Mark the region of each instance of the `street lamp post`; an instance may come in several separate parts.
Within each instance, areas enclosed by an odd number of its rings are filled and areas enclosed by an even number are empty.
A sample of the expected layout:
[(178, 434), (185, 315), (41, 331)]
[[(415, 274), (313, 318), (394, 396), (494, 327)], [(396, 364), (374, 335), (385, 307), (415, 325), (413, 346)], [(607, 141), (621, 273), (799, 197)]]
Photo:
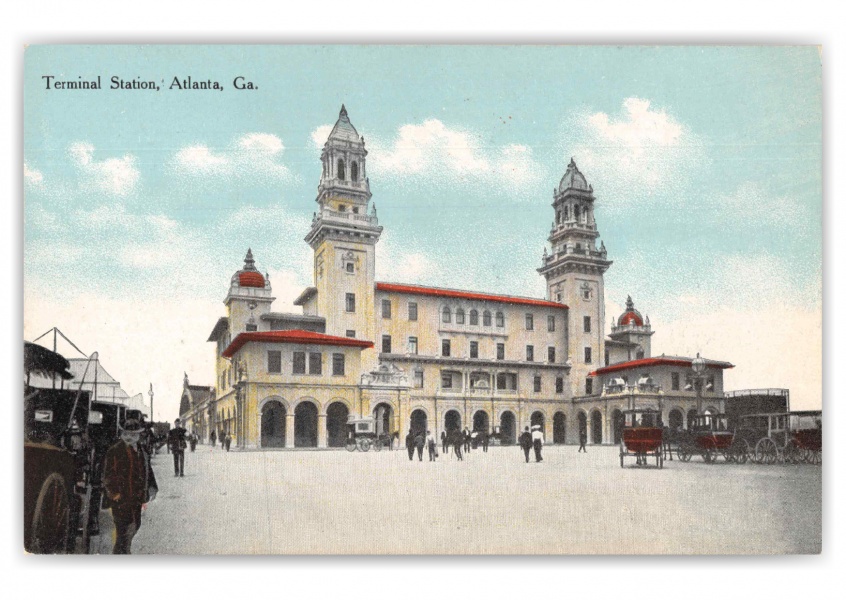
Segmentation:
[(247, 372), (246, 364), (240, 359), (236, 364), (236, 427), (237, 443), (239, 447), (243, 447), (245, 442), (245, 426), (244, 409), (246, 392)]
[(697, 395), (697, 402), (696, 407), (697, 415), (702, 414), (702, 391), (706, 368), (705, 360), (697, 353), (696, 357), (692, 362), (693, 377)]
[(153, 386), (151, 382), (150, 384), (150, 388), (148, 392), (149, 398), (150, 396), (151, 408), (151, 413), (150, 418), (152, 423), (156, 422), (155, 421), (153, 406), (154, 395)]

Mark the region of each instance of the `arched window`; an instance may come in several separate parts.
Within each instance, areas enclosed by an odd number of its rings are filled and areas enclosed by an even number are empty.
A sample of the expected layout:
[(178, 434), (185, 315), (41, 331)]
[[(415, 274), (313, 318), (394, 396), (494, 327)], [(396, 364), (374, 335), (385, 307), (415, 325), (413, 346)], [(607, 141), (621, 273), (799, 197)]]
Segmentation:
[(463, 309), (462, 308), (458, 308), (455, 313), (455, 320), (456, 324), (464, 324), (465, 322), (465, 314)]
[(358, 166), (357, 162), (353, 161), (351, 164), (351, 181), (355, 182), (356, 181), (358, 180)]
[(568, 221), (569, 219), (569, 205), (565, 205), (564, 208), (564, 221)]
[(486, 326), (491, 326), (491, 315), (490, 311), (486, 310), (483, 313), (483, 325)]
[(345, 165), (343, 159), (339, 159), (337, 165), (337, 173), (338, 179), (343, 180), (345, 180)]
[(504, 327), (504, 315), (502, 312), (498, 311), (496, 314), (496, 326), (499, 327)]
[(442, 321), (445, 323), (450, 323), (451, 321), (451, 312), (449, 308), (450, 307), (444, 307), (442, 313)]
[(470, 320), (470, 325), (478, 325), (478, 311), (474, 309), (473, 308), (470, 312), (469, 316)]
[(578, 205), (576, 206), (574, 206), (574, 218), (577, 222), (579, 220), (580, 216), (580, 210)]
[(644, 352), (643, 348), (639, 347), (636, 352), (636, 359), (643, 359), (644, 357)]
[(557, 211), (556, 214), (556, 224), (560, 224), (561, 222), (561, 211)]

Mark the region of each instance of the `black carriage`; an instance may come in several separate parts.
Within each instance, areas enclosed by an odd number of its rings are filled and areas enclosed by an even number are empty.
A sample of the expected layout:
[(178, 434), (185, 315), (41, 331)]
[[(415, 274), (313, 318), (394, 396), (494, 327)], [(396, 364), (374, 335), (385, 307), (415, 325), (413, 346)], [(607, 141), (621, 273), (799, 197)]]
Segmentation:
[(819, 464), (821, 460), (822, 438), (821, 411), (795, 411), (789, 412), (743, 415), (740, 419), (739, 433), (753, 450), (754, 461), (760, 464), (794, 464), (805, 461)]
[(747, 462), (750, 452), (750, 447), (744, 438), (736, 434), (735, 430), (729, 426), (728, 419), (725, 414), (706, 414), (694, 416), (685, 433), (678, 433), (677, 453), (680, 460), (687, 462), (695, 455), (701, 455), (705, 463), (715, 463), (720, 456), (728, 463), (742, 464)]
[(378, 452), (385, 448), (390, 449), (392, 443), (391, 436), (387, 433), (377, 434), (376, 421), (375, 417), (357, 417), (349, 416), (347, 423), (348, 434), (345, 448), (350, 452), (357, 450), (361, 452), (367, 452), (372, 448)]
[(624, 467), (624, 457), (636, 457), (638, 465), (647, 466), (648, 456), (654, 456), (657, 468), (663, 468), (664, 459), (663, 448), (663, 430), (661, 426), (660, 411), (653, 409), (635, 409), (623, 411), (621, 423), (623, 427), (620, 445), (620, 466)]

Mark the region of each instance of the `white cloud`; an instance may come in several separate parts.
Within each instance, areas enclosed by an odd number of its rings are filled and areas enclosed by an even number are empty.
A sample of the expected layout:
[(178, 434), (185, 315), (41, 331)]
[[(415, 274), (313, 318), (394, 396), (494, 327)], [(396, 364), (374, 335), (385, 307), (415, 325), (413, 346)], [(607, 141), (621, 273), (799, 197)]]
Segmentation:
[(25, 161), (24, 166), (24, 179), (26, 183), (33, 185), (39, 185), (43, 183), (43, 174), (39, 171), (30, 167)]
[(329, 124), (319, 126), (312, 131), (310, 137), (315, 148), (322, 149), (333, 127), (334, 126), (330, 124)]
[(110, 158), (100, 161), (94, 160), (95, 147), (87, 142), (75, 142), (69, 147), (68, 153), (81, 175), (81, 186), (124, 197), (134, 191), (140, 179), (140, 171), (135, 167), (136, 159), (133, 155), (128, 154), (120, 158)]
[[(437, 119), (429, 119), (420, 124), (401, 125), (394, 140), (386, 141), (371, 137), (370, 172), (385, 177), (391, 177), (401, 180), (425, 177), (438, 182), (448, 180), (453, 185), (486, 184), (486, 193), (502, 188), (511, 193), (525, 190), (526, 185), (542, 181), (544, 169), (533, 157), (531, 147), (516, 144), (493, 146), (487, 145), (479, 134), (467, 130), (449, 127)], [(311, 137), (318, 136), (316, 130)]]
[(700, 168), (704, 157), (701, 142), (693, 132), (665, 110), (654, 108), (649, 100), (631, 97), (623, 100), (621, 114), (613, 116), (603, 112), (577, 114), (566, 123), (562, 133), (561, 154), (568, 159), (571, 155), (590, 181), (601, 182), (601, 194), (604, 205), (620, 209), (635, 206), (642, 208), (649, 200), (663, 195), (671, 202), (681, 202), (680, 196), (671, 192), (680, 190), (686, 182), (687, 174), (694, 168)]
[(755, 182), (745, 182), (731, 193), (718, 196), (714, 202), (716, 211), (713, 213), (736, 223), (742, 223), (744, 227), (756, 226), (773, 227), (789, 227), (807, 231), (807, 225), (812, 220), (810, 216), (806, 214), (807, 210), (794, 197), (773, 195), (762, 184)]
[(190, 145), (177, 151), (171, 161), (171, 166), (177, 174), (190, 176), (218, 176), (227, 179), (250, 179), (266, 181), (286, 181), (292, 178), (290, 170), (281, 161), (285, 148), (281, 138), (273, 134), (253, 132), (243, 135), (227, 147), (220, 149), (213, 149), (201, 144)]

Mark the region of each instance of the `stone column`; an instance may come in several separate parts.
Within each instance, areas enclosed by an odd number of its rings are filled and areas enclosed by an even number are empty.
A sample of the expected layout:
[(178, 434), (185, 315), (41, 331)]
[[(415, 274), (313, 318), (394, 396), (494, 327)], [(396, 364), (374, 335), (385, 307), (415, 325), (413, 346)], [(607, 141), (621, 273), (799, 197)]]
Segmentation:
[(324, 413), (319, 413), (317, 421), (317, 448), (327, 448), (327, 439), (328, 435), (327, 428), (327, 415)]
[(286, 415), (285, 443), (285, 448), (293, 448), (295, 445), (295, 416), (292, 412)]

